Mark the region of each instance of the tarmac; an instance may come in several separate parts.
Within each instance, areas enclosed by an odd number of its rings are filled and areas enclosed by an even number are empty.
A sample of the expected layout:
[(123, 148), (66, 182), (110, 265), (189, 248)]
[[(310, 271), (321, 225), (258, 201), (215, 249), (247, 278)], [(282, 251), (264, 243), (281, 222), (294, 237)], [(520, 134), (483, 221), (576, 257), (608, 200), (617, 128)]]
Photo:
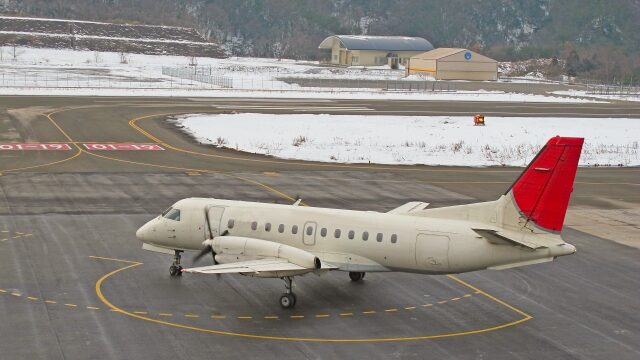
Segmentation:
[[(610, 225), (604, 239), (566, 226), (562, 235), (579, 249), (577, 253), (546, 264), (501, 271), (486, 271), (448, 276), (431, 276), (397, 273), (370, 273), (362, 283), (351, 283), (345, 273), (303, 276), (295, 280), (298, 305), (292, 310), (282, 310), (276, 301), (284, 288), (282, 280), (226, 276), (169, 278), (170, 256), (143, 251), (134, 230), (183, 197), (202, 196), (253, 201), (289, 203), (299, 196), (310, 206), (386, 211), (408, 201), (425, 201), (435, 207), (495, 199), (507, 189), (522, 169), (407, 166), (346, 165), (287, 161), (200, 145), (165, 120), (176, 114), (209, 112), (350, 113), (418, 115), (443, 114), (522, 116), (619, 116), (640, 118), (640, 104), (617, 102), (606, 104), (463, 103), (443, 102), (164, 98), (1, 97), (0, 102), (0, 143), (67, 143), (71, 150), (49, 151), (0, 151), (0, 307), (4, 320), (0, 329), (0, 357), (11, 359), (261, 358), (266, 359), (334, 358), (577, 359), (636, 359), (640, 357), (640, 261), (640, 249), (616, 243), (618, 224)], [(611, 213), (640, 209), (640, 168), (580, 168), (569, 211), (601, 211)], [(85, 144), (150, 143), (163, 147), (164, 151), (90, 151)], [(640, 220), (633, 216), (625, 220), (627, 231), (636, 231)], [(191, 264), (190, 254), (185, 254), (183, 262)]]

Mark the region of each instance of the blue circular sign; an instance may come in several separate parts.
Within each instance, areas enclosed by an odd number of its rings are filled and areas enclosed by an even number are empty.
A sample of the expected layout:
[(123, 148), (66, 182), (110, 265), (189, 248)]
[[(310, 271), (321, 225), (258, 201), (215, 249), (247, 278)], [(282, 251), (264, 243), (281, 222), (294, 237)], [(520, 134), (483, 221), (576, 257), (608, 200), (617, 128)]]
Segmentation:
[(468, 52), (465, 52), (464, 57), (466, 60), (470, 60), (472, 57), (472, 53), (470, 51), (466, 51)]

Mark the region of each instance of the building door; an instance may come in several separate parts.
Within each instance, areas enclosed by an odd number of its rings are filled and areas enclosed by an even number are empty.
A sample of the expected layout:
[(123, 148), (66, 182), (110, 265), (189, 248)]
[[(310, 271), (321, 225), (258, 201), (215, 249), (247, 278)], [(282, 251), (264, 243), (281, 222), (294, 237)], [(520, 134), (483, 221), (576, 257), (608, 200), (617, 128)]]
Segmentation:
[(303, 243), (306, 245), (311, 246), (315, 245), (315, 239), (316, 233), (317, 223), (313, 222), (306, 222), (303, 229)]
[(421, 269), (426, 270), (441, 271), (447, 269), (449, 265), (448, 256), (449, 244), (450, 238), (444, 235), (422, 234), (417, 235), (415, 250), (415, 257), (416, 265)]

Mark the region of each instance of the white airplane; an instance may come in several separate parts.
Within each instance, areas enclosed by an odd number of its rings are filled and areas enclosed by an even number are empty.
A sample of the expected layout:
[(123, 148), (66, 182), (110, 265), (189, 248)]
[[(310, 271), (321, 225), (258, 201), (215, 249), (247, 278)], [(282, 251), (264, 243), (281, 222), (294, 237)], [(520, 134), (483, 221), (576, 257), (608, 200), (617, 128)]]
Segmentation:
[[(272, 204), (204, 198), (189, 198), (181, 200), (137, 230), (136, 237), (143, 242), (143, 249), (174, 255), (174, 261), (170, 268), (170, 276), (179, 276), (183, 273), (220, 274), (234, 273), (265, 278), (283, 278), (287, 291), (279, 298), (282, 308), (292, 308), (297, 302), (292, 287), (293, 277), (310, 273), (321, 274), (332, 270), (347, 271), (352, 281), (361, 281), (367, 272), (382, 272), (395, 271), (428, 274), (452, 274), (487, 269), (503, 269), (551, 261), (557, 257), (575, 253), (576, 247), (563, 241), (560, 233), (572, 190), (583, 142), (582, 138), (555, 137), (550, 139), (507, 192), (495, 201), (431, 209), (424, 202), (410, 202), (385, 213), (299, 206), (300, 200), (291, 205)], [(181, 253), (188, 250), (200, 251), (196, 258), (211, 253), (214, 265), (183, 269), (180, 263)]]

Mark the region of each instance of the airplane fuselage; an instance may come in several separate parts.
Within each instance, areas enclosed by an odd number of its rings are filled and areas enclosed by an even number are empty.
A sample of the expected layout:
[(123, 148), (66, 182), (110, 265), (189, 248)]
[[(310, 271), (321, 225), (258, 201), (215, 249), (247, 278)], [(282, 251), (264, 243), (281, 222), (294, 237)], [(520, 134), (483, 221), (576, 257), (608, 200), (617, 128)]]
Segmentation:
[[(457, 273), (544, 259), (551, 259), (556, 256), (570, 253), (576, 249), (547, 248), (533, 251), (519, 247), (492, 244), (472, 230), (475, 222), (364, 211), (357, 211), (201, 198), (189, 198), (178, 202), (171, 208), (179, 210), (178, 220), (160, 216), (139, 229), (138, 237), (147, 243), (161, 248), (183, 250), (200, 250), (204, 239), (216, 237), (226, 231), (231, 236), (260, 239), (299, 248), (313, 254), (323, 261), (330, 263), (342, 271), (359, 272), (397, 271), (434, 274)], [(230, 256), (222, 254), (215, 257), (219, 264), (247, 260), (236, 255)]]

